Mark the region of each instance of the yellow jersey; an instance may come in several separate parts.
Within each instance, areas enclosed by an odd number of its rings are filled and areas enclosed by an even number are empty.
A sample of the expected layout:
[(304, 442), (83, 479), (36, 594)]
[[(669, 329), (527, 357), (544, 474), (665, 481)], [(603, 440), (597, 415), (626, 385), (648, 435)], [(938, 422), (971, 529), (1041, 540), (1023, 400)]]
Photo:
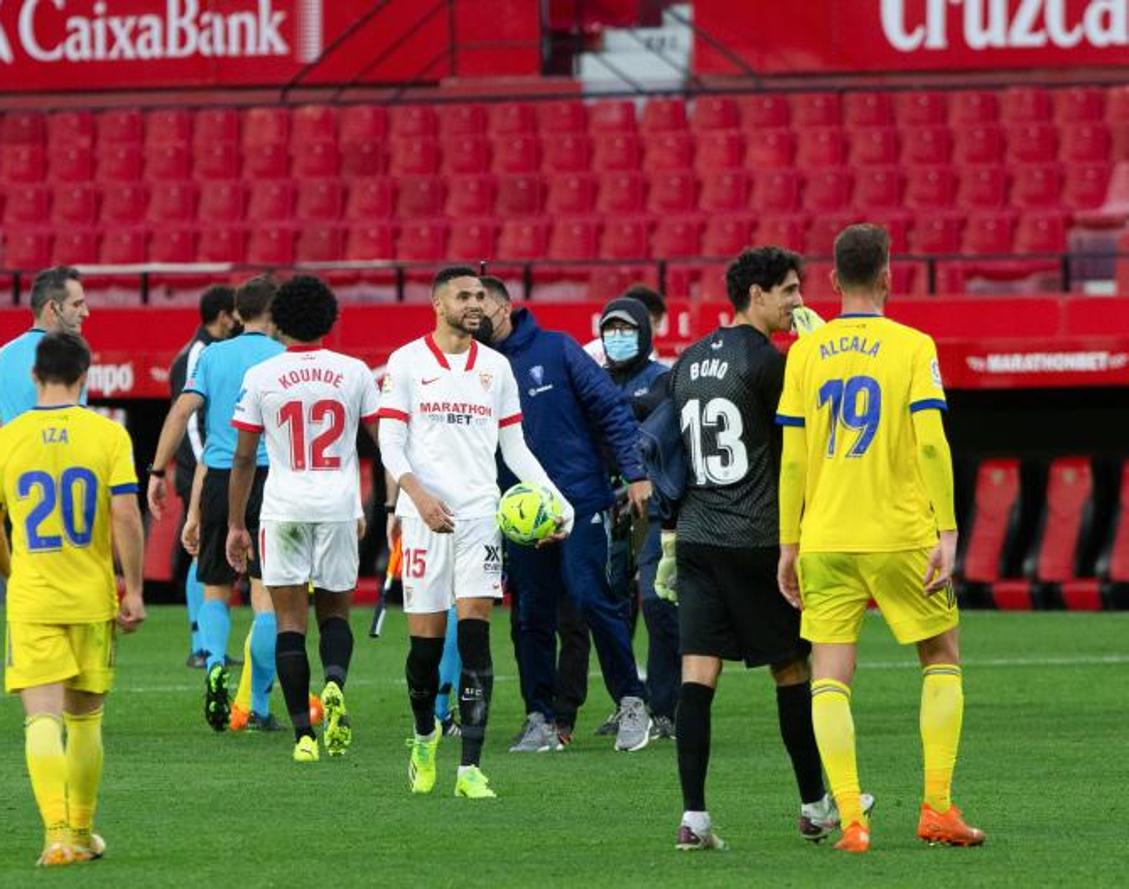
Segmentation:
[(73, 624), (107, 621), (117, 616), (118, 604), (111, 541), (111, 496), (137, 493), (138, 485), (129, 435), (123, 427), (78, 405), (32, 409), (0, 429), (0, 506), (9, 514), (12, 527), (12, 572), (7, 588), (6, 614), (9, 620), (39, 623)]
[(937, 525), (918, 465), (912, 413), (925, 409), (947, 409), (935, 345), (928, 335), (879, 315), (846, 314), (796, 341), (788, 355), (777, 421), (782, 426), (804, 426), (806, 433), (806, 476), (799, 543), (801, 552), (892, 552), (931, 546), (937, 541)]

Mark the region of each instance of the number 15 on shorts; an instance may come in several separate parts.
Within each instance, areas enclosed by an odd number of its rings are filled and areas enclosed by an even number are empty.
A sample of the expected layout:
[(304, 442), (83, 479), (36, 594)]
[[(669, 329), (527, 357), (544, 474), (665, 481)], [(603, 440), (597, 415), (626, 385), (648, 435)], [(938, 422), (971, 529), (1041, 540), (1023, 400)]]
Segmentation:
[(425, 577), (426, 569), (427, 549), (415, 549), (405, 549), (403, 552), (403, 558), (402, 577), (406, 578), (419, 579)]

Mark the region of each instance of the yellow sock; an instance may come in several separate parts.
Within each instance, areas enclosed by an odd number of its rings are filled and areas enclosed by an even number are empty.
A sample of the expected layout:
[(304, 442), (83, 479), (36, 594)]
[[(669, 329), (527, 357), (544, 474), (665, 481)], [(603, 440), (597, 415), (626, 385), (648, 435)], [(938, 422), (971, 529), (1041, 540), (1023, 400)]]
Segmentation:
[(27, 765), (34, 795), (45, 826), (47, 843), (69, 842), (67, 784), (67, 761), (64, 749), (62, 719), (50, 714), (33, 714), (25, 720), (25, 748)]
[(951, 785), (961, 733), (963, 711), (962, 670), (958, 665), (939, 664), (924, 667), (920, 715), (920, 731), (922, 739), (924, 763), (924, 801), (940, 814), (946, 812), (951, 804)]
[(250, 712), (251, 705), (252, 683), (251, 630), (250, 629), (244, 641), (243, 654), (244, 663), (241, 671), (240, 678), (234, 701), (234, 707), (246, 712)]
[(88, 842), (93, 823), (103, 766), (102, 718), (104, 711), (100, 708), (93, 712), (81, 715), (64, 714), (67, 735), (66, 748), (66, 761), (69, 819), (73, 838), (79, 842)]
[(850, 706), (851, 691), (847, 685), (831, 679), (821, 679), (812, 682), (812, 721), (821, 759), (840, 813), (841, 823), (845, 827), (856, 821), (867, 827), (867, 820), (862, 811), (856, 760), (854, 727)]

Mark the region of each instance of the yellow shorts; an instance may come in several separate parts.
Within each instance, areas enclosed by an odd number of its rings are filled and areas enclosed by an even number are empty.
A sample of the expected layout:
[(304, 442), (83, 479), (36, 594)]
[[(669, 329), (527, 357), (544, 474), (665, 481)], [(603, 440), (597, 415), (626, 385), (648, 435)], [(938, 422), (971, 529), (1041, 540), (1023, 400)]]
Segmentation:
[(12, 692), (37, 686), (61, 683), (71, 689), (103, 695), (111, 689), (116, 654), (115, 621), (105, 622), (63, 625), (25, 622), (8, 622), (6, 626), (5, 691)]
[(883, 553), (832, 553), (818, 552), (801, 554), (797, 561), (797, 571), (804, 607), (801, 620), (801, 636), (814, 643), (852, 643), (857, 641), (861, 622), (870, 599), (874, 599), (898, 643), (908, 644), (931, 638), (957, 626), (959, 614), (952, 586), (927, 597), (924, 593), (924, 578), (931, 549)]

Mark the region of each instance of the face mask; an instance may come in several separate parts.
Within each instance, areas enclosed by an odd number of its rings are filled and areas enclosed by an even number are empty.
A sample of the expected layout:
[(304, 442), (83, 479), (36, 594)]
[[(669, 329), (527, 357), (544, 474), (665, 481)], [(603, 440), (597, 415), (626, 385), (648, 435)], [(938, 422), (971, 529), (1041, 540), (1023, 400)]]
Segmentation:
[(490, 345), (493, 337), (494, 327), (492, 320), (489, 315), (483, 315), (476, 330), (472, 334), (474, 339), (486, 345)]
[(602, 337), (605, 353), (608, 359), (615, 363), (623, 363), (631, 360), (639, 355), (639, 331), (633, 330), (606, 332)]

